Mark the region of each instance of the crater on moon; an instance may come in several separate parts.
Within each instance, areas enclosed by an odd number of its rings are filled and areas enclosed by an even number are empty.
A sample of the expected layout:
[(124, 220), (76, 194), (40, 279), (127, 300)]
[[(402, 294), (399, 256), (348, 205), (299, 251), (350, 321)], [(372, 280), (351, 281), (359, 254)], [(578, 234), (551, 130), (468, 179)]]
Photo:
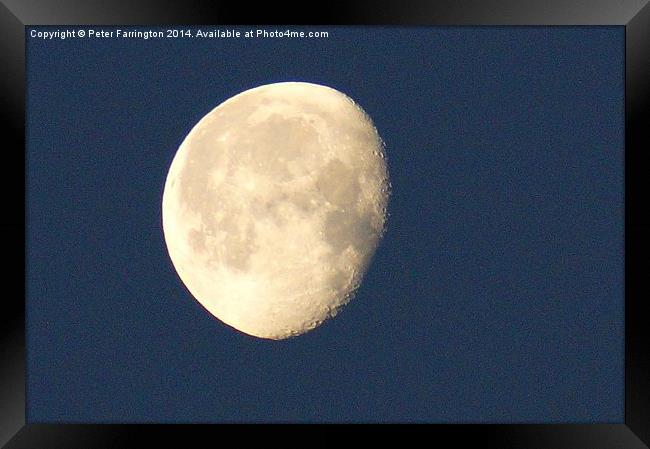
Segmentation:
[(175, 155), (167, 177), (162, 200), (163, 228), (169, 254), (177, 273), (192, 295), (212, 314), (225, 323), (245, 333), (262, 338), (281, 339), (305, 333), (336, 314), (339, 308), (349, 301), (361, 281), (384, 230), (389, 186), (383, 143), (371, 120), (355, 102), (337, 90), (316, 84), (288, 82), (261, 86), (241, 93), (225, 101), (202, 118), (189, 133)]

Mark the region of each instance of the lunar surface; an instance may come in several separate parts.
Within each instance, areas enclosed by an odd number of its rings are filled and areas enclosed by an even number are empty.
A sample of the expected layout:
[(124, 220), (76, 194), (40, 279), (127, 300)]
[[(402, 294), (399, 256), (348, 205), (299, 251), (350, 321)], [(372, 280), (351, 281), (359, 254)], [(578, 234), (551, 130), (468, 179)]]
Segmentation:
[(351, 298), (360, 284), (385, 229), (389, 183), (383, 143), (371, 120), (352, 99), (332, 88), (308, 83), (288, 82), (261, 86), (241, 93), (225, 101), (202, 118), (185, 138), (173, 159), (165, 184), (162, 202), (163, 231), (170, 257), (180, 278), (193, 296), (215, 317), (240, 331), (260, 338), (283, 339), (305, 333), (336, 314)]

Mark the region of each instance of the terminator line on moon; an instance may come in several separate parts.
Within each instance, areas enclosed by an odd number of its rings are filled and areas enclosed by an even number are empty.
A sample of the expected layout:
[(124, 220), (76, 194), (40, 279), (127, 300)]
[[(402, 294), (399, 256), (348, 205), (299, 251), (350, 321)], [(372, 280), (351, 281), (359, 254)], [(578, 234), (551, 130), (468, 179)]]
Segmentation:
[(305, 333), (336, 314), (339, 308), (348, 302), (359, 285), (384, 232), (389, 191), (388, 173), (382, 141), (371, 120), (355, 102), (335, 89), (299, 81), (266, 85), (245, 91), (225, 101), (202, 118), (189, 133), (175, 155), (166, 180), (162, 202), (163, 231), (170, 257), (179, 276), (192, 295), (212, 314), (225, 323), (245, 333), (261, 338), (281, 339)]

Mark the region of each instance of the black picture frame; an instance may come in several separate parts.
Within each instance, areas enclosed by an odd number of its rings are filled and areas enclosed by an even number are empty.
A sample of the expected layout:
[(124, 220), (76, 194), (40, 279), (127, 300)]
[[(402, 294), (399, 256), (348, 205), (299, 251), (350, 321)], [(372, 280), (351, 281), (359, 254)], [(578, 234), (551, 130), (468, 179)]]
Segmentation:
[(0, 179), (4, 192), (9, 192), (0, 221), (2, 242), (8, 264), (5, 270), (5, 288), (0, 307), (0, 444), (9, 449), (34, 448), (166, 447), (195, 447), (186, 443), (200, 437), (214, 441), (236, 433), (239, 443), (246, 443), (252, 433), (242, 426), (144, 425), (25, 424), (25, 316), (24, 311), (26, 264), (24, 253), (25, 219), (24, 188), (25, 27), (30, 25), (203, 24), (271, 24), (443, 26), (488, 25), (624, 25), (626, 38), (625, 139), (625, 310), (625, 422), (618, 424), (560, 424), (363, 426), (328, 426), (291, 428), (288, 432), (286, 426), (258, 426), (255, 430), (272, 437), (279, 433), (325, 432), (329, 435), (322, 441), (335, 444), (349, 432), (388, 434), (426, 434), (427, 441), (453, 441), (455, 447), (471, 446), (507, 448), (591, 448), (647, 448), (650, 443), (650, 338), (645, 301), (650, 295), (645, 276), (648, 270), (649, 237), (648, 201), (642, 193), (648, 190), (648, 169), (644, 152), (649, 149), (650, 61), (650, 6), (646, 0), (607, 1), (603, 0), (547, 0), (543, 2), (524, 0), (389, 1), (385, 2), (358, 1), (339, 4), (310, 4), (299, 10), (290, 5), (283, 7), (273, 2), (254, 6), (241, 2), (125, 0), (116, 1), (74, 0), (4, 0), (0, 7), (0, 103), (4, 140), (9, 142), (3, 151), (4, 175)]

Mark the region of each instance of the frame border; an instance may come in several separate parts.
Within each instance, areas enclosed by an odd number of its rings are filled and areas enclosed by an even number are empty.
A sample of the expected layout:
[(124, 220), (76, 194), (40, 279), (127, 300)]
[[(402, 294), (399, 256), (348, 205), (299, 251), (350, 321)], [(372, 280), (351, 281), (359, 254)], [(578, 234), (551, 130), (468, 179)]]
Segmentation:
[[(45, 0), (4, 0), (0, 6), (0, 53), (3, 57), (0, 73), (0, 105), (4, 135), (10, 138), (8, 175), (0, 178), (3, 191), (14, 191), (17, 184), (25, 187), (24, 134), (25, 92), (25, 26), (30, 25), (74, 24), (79, 25), (241, 24), (368, 25), (412, 26), (515, 25), (619, 25), (625, 27), (625, 380), (625, 422), (620, 424), (592, 424), (486, 425), (480, 424), (373, 426), (290, 426), (290, 433), (325, 429), (334, 444), (352, 431), (366, 433), (428, 436), (462, 446), (480, 443), (482, 447), (575, 449), (647, 448), (650, 443), (650, 336), (647, 329), (648, 315), (643, 300), (650, 297), (650, 290), (646, 281), (650, 243), (650, 214), (641, 192), (648, 191), (648, 167), (644, 153), (650, 146), (650, 6), (647, 0), (548, 0), (540, 3), (529, 0), (471, 0), (413, 1), (405, 5), (396, 0), (377, 2), (366, 0), (345, 3), (330, 9), (319, 3), (307, 11), (270, 4), (252, 8), (246, 4), (194, 1), (152, 0), (64, 0), (49, 3)], [(25, 425), (25, 252), (25, 193), (11, 197), (0, 220), (0, 234), (4, 248), (9, 248), (10, 260), (23, 262), (10, 264), (5, 278), (11, 287), (0, 306), (0, 444), (7, 449), (77, 447), (88, 448), (149, 446), (153, 441), (164, 447), (183, 446), (196, 438), (215, 441), (229, 435), (244, 443), (250, 436), (250, 429), (240, 426), (172, 425)], [(287, 426), (256, 426), (266, 436), (288, 435)]]

